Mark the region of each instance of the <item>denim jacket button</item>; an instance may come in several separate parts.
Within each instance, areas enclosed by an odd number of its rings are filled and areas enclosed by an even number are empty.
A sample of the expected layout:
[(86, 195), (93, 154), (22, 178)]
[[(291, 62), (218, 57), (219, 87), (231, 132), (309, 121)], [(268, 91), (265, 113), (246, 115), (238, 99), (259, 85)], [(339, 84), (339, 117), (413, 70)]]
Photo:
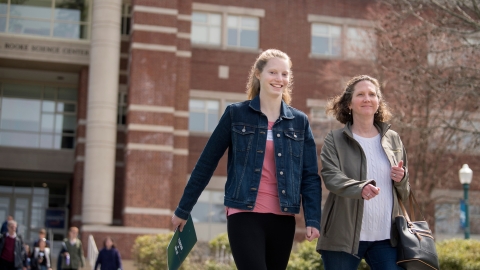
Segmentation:
[(282, 190), (282, 194), (285, 194), (286, 193), (285, 190)]
[(258, 189), (256, 188), (251, 188), (252, 191), (256, 191)]
[(278, 156), (281, 157), (283, 155), (280, 153), (278, 153)]
[(249, 208), (253, 208), (253, 206), (249, 206), (251, 205), (247, 206)]
[(277, 134), (277, 137), (280, 137), (280, 134)]
[(280, 175), (283, 175), (283, 171), (280, 171)]
[(284, 207), (284, 211), (287, 211), (289, 209), (285, 208)]

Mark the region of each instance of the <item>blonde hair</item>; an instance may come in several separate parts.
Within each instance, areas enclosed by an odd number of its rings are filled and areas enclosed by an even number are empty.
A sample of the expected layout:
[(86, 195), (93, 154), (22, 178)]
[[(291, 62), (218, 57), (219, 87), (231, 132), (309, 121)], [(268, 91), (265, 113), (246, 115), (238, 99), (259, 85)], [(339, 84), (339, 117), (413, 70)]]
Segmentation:
[(342, 94), (334, 97), (327, 103), (326, 113), (334, 116), (337, 120), (343, 124), (345, 124), (348, 122), (353, 122), (353, 118), (350, 111), (349, 106), (351, 103), (355, 85), (361, 81), (370, 81), (374, 85), (376, 89), (376, 93), (379, 100), (379, 107), (377, 112), (374, 116), (374, 122), (385, 122), (391, 119), (392, 115), (383, 97), (378, 80), (374, 78), (367, 75), (359, 75), (354, 77), (348, 81)]
[[(262, 52), (258, 57), (255, 62), (252, 66), (250, 71), (246, 88), (247, 98), (250, 100), (256, 97), (260, 92), (260, 82), (256, 75), (262, 72), (268, 61), (273, 58), (278, 58), (283, 59), (288, 61), (289, 67), (291, 69), (292, 63), (289, 56), (285, 53), (279, 50), (275, 49), (269, 49)], [(293, 74), (290, 70), (289, 75), (289, 82), (282, 94), (282, 98), (285, 103), (290, 104), (292, 99), (291, 95), (293, 86)]]

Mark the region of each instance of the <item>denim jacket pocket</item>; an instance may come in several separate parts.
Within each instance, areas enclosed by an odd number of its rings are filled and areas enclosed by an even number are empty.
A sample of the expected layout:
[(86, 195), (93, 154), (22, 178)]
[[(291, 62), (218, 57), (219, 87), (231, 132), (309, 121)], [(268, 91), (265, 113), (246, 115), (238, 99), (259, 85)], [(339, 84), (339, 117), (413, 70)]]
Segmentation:
[(288, 148), (292, 155), (296, 157), (301, 157), (303, 154), (304, 135), (304, 131), (286, 130), (284, 133), (285, 137), (289, 139), (288, 142)]
[(247, 151), (251, 149), (253, 140), (254, 138), (255, 131), (255, 127), (243, 124), (235, 124), (232, 127), (233, 134), (232, 132), (234, 142), (233, 145), (235, 151)]

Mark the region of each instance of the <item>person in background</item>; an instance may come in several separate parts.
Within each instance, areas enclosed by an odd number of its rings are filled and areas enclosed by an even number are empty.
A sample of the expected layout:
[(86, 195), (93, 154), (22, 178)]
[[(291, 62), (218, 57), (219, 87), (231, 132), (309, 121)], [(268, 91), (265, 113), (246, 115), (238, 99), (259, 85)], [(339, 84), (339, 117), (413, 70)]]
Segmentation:
[(13, 220), (9, 220), (7, 224), (8, 231), (4, 234), (0, 234), (0, 270), (26, 270), (26, 255), (25, 251), (24, 244), (20, 236), (16, 234), (17, 226), (17, 222)]
[(251, 68), (247, 85), (247, 100), (227, 106), (224, 113), (206, 145), (191, 175), (178, 206), (172, 218), (173, 226), (182, 230), (197, 200), (209, 182), (221, 158), (228, 148), (228, 164), (224, 203), (227, 208), (227, 230), (234, 261), (239, 270), (270, 269), (281, 270), (287, 267), (295, 233), (296, 224), (294, 215), (300, 213), (300, 206), (303, 205), (306, 229), (305, 236), (307, 240), (311, 241), (319, 237), (321, 208), (321, 182), (318, 170), (316, 146), (307, 116), (302, 112), (290, 106), (293, 77), (291, 68), (292, 63), (287, 53), (274, 49), (269, 49), (260, 54)]
[(97, 270), (100, 265), (100, 270), (121, 270), (122, 266), (121, 259), (119, 251), (115, 247), (113, 239), (111, 237), (107, 237), (104, 241), (104, 244), (98, 255), (95, 265), (94, 270)]
[(38, 235), (38, 239), (34, 242), (33, 247), (37, 247), (39, 246), (38, 243), (41, 239), (45, 239), (46, 247), (49, 247), (50, 249), (50, 244), (48, 240), (46, 240), (46, 238), (47, 234), (46, 229), (43, 228), (39, 230)]
[[(8, 222), (15, 219), (12, 218), (14, 217), (10, 215), (6, 217), (8, 218), (3, 222), (1, 227), (1, 231), (0, 233), (3, 234), (7, 233), (8, 231)], [(18, 228), (17, 231), (15, 232), (18, 232)]]
[(30, 255), (31, 257), (30, 246), (28, 244), (24, 244), (26, 263), (26, 268), (29, 270), (31, 269), (31, 260)]
[(38, 240), (38, 247), (35, 247), (31, 255), (31, 269), (34, 270), (52, 270), (51, 265), (51, 258), (50, 254), (51, 254), (49, 247), (46, 247), (46, 240), (47, 239), (43, 238)]
[(317, 251), (321, 253), (325, 270), (355, 270), (363, 257), (372, 270), (391, 270), (402, 269), (396, 265), (397, 252), (395, 247), (397, 242), (391, 231), (395, 216), (399, 213), (398, 199), (405, 200), (409, 194), (409, 189), (406, 151), (398, 133), (392, 130), (386, 122), (390, 119), (391, 114), (382, 96), (379, 83), (376, 79), (366, 75), (362, 75), (351, 78), (342, 94), (329, 101), (326, 112), (333, 114), (339, 122), (346, 125), (342, 128), (332, 131), (326, 136), (321, 153), (322, 168), (321, 174), (329, 194), (324, 207), (322, 222), (322, 233), (317, 245)]
[(69, 230), (68, 238), (62, 242), (62, 250), (59, 252), (62, 254), (62, 258), (61, 269), (64, 270), (76, 270), (85, 266), (83, 251), (82, 243), (78, 237), (78, 227), (71, 227)]

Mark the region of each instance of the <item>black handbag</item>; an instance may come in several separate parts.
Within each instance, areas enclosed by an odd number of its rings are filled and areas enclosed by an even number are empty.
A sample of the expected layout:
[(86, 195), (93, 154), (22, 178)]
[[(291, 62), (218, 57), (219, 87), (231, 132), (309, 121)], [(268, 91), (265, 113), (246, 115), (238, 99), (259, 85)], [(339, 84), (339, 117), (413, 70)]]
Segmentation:
[(417, 202), (412, 192), (410, 192), (409, 198), (410, 212), (412, 218), (415, 219), (415, 207), (416, 207), (424, 220), (418, 221), (412, 221), (400, 198), (398, 200), (403, 215), (395, 216), (395, 225), (398, 233), (397, 256), (397, 265), (408, 270), (438, 270), (439, 266), (438, 257), (436, 249), (434, 237), (418, 206)]

